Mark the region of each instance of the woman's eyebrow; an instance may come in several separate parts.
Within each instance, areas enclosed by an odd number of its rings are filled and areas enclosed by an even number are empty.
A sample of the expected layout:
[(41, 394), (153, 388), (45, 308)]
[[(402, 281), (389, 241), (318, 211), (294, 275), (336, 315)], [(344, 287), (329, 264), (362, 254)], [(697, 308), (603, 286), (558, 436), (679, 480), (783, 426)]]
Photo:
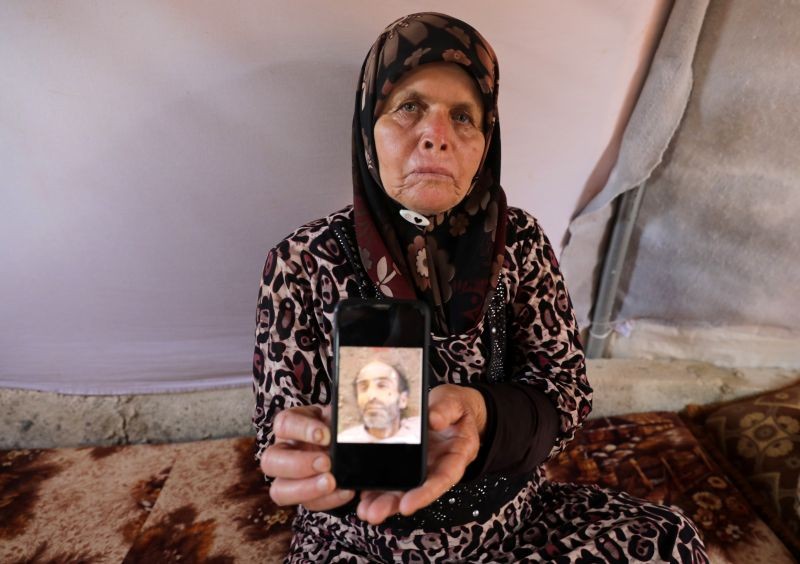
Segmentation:
[(391, 96), (391, 100), (393, 103), (397, 103), (401, 101), (405, 101), (410, 99), (417, 100), (422, 100), (424, 97), (419, 92), (414, 89), (410, 88), (405, 88), (400, 90), (393, 92)]
[[(411, 88), (405, 88), (392, 93), (392, 103), (395, 104), (408, 100), (425, 101), (426, 97), (415, 89)], [(456, 110), (465, 110), (475, 115), (477, 115), (481, 113), (482, 106), (474, 101), (472, 100), (465, 100), (465, 101), (454, 103), (452, 108)]]
[(453, 108), (455, 110), (459, 110), (466, 111), (476, 116), (481, 114), (481, 106), (475, 103), (470, 101), (471, 102), (461, 102), (454, 105)]

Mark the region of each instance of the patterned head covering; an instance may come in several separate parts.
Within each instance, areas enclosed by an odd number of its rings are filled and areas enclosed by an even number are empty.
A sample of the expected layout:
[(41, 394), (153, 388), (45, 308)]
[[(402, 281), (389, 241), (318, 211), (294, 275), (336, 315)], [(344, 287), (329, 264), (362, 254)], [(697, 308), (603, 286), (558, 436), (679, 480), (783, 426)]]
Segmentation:
[[(497, 285), (505, 251), (506, 201), (500, 183), (500, 131), (497, 113), (498, 65), (493, 49), (477, 31), (464, 22), (443, 14), (419, 13), (401, 18), (388, 26), (372, 46), (362, 66), (355, 103), (352, 146), (355, 231), (362, 262), (369, 276), (388, 297), (425, 300), (431, 306), (435, 332), (441, 335), (460, 334), (474, 326), (481, 318)], [(381, 182), (373, 133), (374, 126), (393, 87), (405, 73), (421, 65), (436, 62), (448, 62), (460, 65), (474, 80), (483, 99), (485, 148), (478, 171), (465, 198), (453, 208), (430, 219), (430, 225), (424, 228), (413, 225), (399, 216), (402, 206), (386, 195)]]

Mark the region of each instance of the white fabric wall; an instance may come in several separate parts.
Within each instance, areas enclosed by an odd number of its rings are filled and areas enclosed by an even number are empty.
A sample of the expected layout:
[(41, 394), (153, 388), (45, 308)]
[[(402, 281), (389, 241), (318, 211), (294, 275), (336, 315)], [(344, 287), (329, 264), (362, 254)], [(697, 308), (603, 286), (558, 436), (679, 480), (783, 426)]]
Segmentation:
[(428, 9), (452, 13), (475, 25), (495, 47), (501, 64), (501, 121), (503, 136), (503, 182), (511, 204), (532, 210), (557, 244), (578, 202), (602, 185), (669, 2), (665, 0), (506, 2), (493, 8), (476, 1), (374, 3), (366, 0), (283, 2), (60, 2), (40, 3), (12, 0), (0, 4), (0, 377), (0, 386), (78, 393), (125, 393), (191, 389), (238, 384), (249, 380), (257, 281), (267, 249), (296, 226), (347, 204), (350, 198), (350, 129), (355, 81), (364, 54), (385, 23), (407, 13)]

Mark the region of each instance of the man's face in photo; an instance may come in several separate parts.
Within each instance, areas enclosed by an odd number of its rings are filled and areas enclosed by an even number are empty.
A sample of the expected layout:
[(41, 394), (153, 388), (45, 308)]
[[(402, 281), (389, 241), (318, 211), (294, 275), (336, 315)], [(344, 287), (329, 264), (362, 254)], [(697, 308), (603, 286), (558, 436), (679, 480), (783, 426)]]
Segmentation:
[(356, 385), (357, 403), (366, 429), (371, 433), (385, 438), (395, 433), (399, 427), (402, 410), (406, 408), (408, 403), (408, 390), (402, 390), (399, 374), (393, 367), (383, 362), (375, 361), (364, 366), (356, 378)]

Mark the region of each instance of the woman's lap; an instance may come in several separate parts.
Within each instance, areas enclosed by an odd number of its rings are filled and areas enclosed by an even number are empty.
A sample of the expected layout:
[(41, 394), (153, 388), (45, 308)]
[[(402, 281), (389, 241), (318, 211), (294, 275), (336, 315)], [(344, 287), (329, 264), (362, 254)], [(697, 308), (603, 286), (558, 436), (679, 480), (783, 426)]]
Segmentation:
[(485, 522), (468, 524), (438, 532), (415, 531), (401, 537), (355, 521), (341, 520), (326, 515), (302, 512), (295, 523), (295, 534), (288, 558), (288, 562), (518, 562), (522, 561), (583, 562), (634, 562), (639, 561), (706, 562), (702, 543), (693, 524), (676, 509), (659, 505), (624, 494), (596, 487), (544, 482), (535, 493), (524, 491)]

